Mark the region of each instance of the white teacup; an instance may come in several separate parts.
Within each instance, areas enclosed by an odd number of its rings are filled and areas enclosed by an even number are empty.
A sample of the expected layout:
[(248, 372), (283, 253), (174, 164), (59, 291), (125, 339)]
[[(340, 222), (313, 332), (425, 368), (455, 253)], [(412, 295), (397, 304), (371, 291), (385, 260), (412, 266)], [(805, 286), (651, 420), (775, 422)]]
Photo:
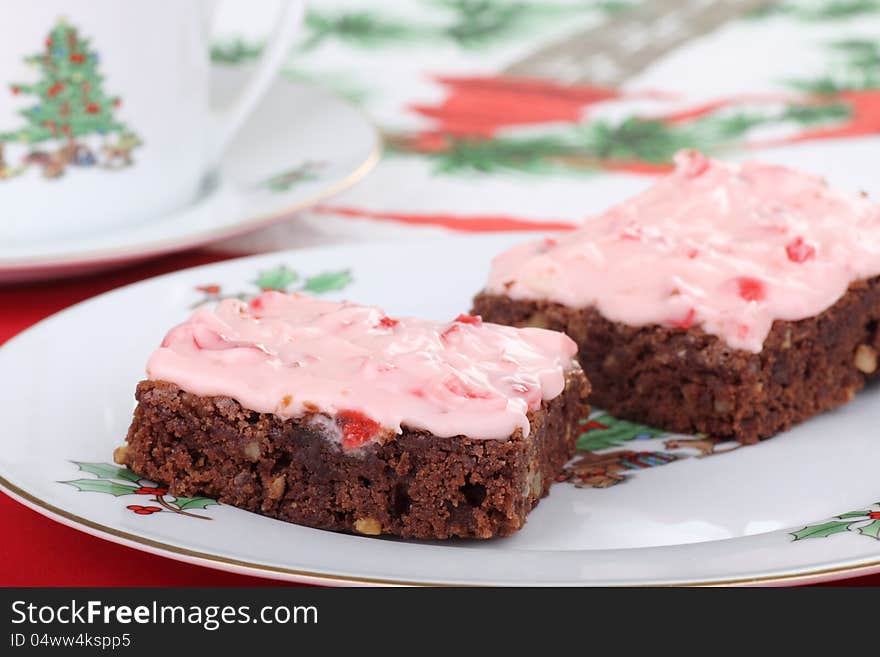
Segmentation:
[(8, 0), (4, 3), (0, 41), (0, 244), (22, 244), (94, 234), (120, 225), (140, 223), (195, 201), (227, 144), (272, 82), (297, 31), (304, 5), (300, 0), (283, 1), (275, 30), (249, 83), (232, 106), (218, 110), (209, 106), (209, 32), (212, 3), (193, 0), (91, 0), (82, 3), (65, 0)]

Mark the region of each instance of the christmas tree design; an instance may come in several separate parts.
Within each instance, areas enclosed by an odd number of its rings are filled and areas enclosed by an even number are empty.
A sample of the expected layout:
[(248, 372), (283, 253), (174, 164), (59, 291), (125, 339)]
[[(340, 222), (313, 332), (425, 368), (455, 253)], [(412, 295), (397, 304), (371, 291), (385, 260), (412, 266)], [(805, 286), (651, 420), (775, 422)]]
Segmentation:
[[(24, 125), (17, 130), (0, 133), (0, 179), (23, 172), (30, 165), (40, 166), (46, 179), (62, 176), (68, 166), (92, 166), (97, 164), (106, 168), (121, 168), (133, 164), (131, 152), (141, 144), (139, 137), (114, 115), (121, 104), (121, 99), (105, 92), (103, 85), (104, 79), (99, 70), (100, 56), (87, 39), (82, 37), (75, 28), (60, 18), (46, 38), (43, 51), (25, 58), (27, 64), (40, 70), (40, 78), (34, 83), (11, 83), (10, 90), (14, 96), (33, 96), (36, 102), (18, 113), (24, 118)], [(12, 167), (4, 161), (4, 146), (15, 143), (25, 144), (29, 149), (20, 166)], [(96, 135), (102, 138), (100, 154), (96, 155), (83, 138)], [(52, 149), (38, 145), (52, 145)]]

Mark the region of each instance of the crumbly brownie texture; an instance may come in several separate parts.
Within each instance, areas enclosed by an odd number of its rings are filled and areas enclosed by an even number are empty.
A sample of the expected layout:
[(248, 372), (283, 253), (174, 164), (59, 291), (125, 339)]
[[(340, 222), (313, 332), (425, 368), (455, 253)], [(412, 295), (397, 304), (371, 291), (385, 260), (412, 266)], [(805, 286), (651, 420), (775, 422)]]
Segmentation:
[(799, 321), (775, 321), (760, 353), (731, 348), (722, 340), (695, 327), (687, 329), (655, 325), (631, 326), (607, 320), (592, 308), (572, 308), (548, 301), (514, 300), (502, 295), (482, 293), (475, 298), (473, 312), (487, 321), (517, 326), (534, 326), (564, 331), (579, 344), (579, 360), (593, 387), (591, 402), (617, 416), (681, 433), (701, 433), (753, 443), (787, 429), (797, 423), (849, 401), (877, 372), (880, 343), (880, 276), (852, 284), (844, 296), (820, 315)]
[(577, 421), (589, 412), (586, 400), (591, 386), (577, 367), (567, 374), (565, 391), (529, 414), (531, 433), (525, 439), (519, 429), (507, 440), (441, 437), (403, 427), (403, 433), (385, 442), (369, 444), (357, 451), (343, 451), (338, 444), (321, 434), (309, 417), (284, 420), (274, 414), (251, 412), (229, 397), (198, 397), (164, 381), (142, 381), (136, 389), (138, 404), (125, 444), (114, 455), (117, 462), (131, 468), (137, 475), (167, 485), (172, 494), (185, 496), (204, 495), (237, 507), (301, 525), (370, 535), (389, 534), (409, 538), (484, 538), (509, 535), (522, 527), (530, 510), (546, 495), (555, 477), (574, 452)]

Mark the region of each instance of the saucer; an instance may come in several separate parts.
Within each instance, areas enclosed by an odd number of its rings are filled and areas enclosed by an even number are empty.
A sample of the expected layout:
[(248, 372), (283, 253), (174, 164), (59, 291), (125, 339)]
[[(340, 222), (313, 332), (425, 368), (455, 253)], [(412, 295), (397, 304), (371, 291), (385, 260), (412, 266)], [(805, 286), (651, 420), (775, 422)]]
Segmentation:
[[(289, 218), (295, 213), (349, 187), (369, 172), (379, 159), (382, 142), (374, 125), (357, 109), (331, 93), (315, 87), (279, 78), (247, 121), (224, 156), (218, 174), (192, 205), (143, 223), (106, 231), (100, 234), (39, 244), (10, 246), (0, 244), (0, 284), (39, 280), (94, 272), (231, 237)], [(215, 99), (218, 104), (234, 96), (247, 77), (246, 71), (216, 67), (214, 71)]]

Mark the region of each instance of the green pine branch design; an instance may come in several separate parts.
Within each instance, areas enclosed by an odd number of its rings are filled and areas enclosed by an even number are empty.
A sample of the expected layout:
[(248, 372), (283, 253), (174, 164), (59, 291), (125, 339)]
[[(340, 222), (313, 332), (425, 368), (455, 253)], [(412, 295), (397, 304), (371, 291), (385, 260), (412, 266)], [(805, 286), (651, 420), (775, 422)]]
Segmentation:
[[(612, 14), (636, 5), (639, 0), (586, 0), (564, 4), (548, 3), (538, 0), (421, 0), (428, 16), (438, 16), (432, 20), (420, 20), (393, 14), (378, 6), (370, 9), (324, 9), (315, 5), (307, 11), (304, 25), (306, 34), (296, 49), (300, 53), (313, 50), (328, 42), (338, 42), (354, 48), (368, 50), (425, 44), (452, 43), (462, 48), (483, 49), (506, 43), (554, 24), (563, 24), (574, 17), (596, 13)], [(262, 50), (264, 43), (240, 38), (216, 42), (211, 49), (212, 61), (224, 64), (236, 64), (257, 59)]]
[(798, 0), (791, 0), (787, 2), (770, 3), (753, 11), (749, 16), (754, 19), (761, 19), (774, 16), (784, 16), (806, 22), (818, 22), (838, 20), (846, 20), (858, 17), (871, 15), (880, 12), (880, 0), (814, 0), (810, 1)]
[(819, 95), (831, 95), (843, 92), (880, 88), (880, 43), (864, 39), (847, 39), (833, 42), (828, 45), (835, 59), (828, 71), (814, 78), (792, 79), (787, 81), (788, 85), (798, 90)]
[[(422, 154), (435, 160), (436, 172), (446, 174), (475, 172), (484, 173), (506, 173), (591, 172), (609, 163), (645, 163), (657, 165), (670, 164), (675, 153), (684, 148), (695, 148), (711, 153), (733, 147), (755, 128), (788, 122), (805, 126), (844, 121), (852, 114), (849, 106), (844, 102), (822, 103), (811, 102), (763, 112), (721, 110), (687, 123), (670, 123), (662, 120), (630, 117), (616, 123), (605, 120), (597, 120), (585, 126), (574, 126), (545, 135), (519, 135), (508, 132), (492, 138), (446, 138), (445, 148)], [(410, 147), (406, 139), (397, 138), (390, 141), (395, 152), (406, 152)]]

